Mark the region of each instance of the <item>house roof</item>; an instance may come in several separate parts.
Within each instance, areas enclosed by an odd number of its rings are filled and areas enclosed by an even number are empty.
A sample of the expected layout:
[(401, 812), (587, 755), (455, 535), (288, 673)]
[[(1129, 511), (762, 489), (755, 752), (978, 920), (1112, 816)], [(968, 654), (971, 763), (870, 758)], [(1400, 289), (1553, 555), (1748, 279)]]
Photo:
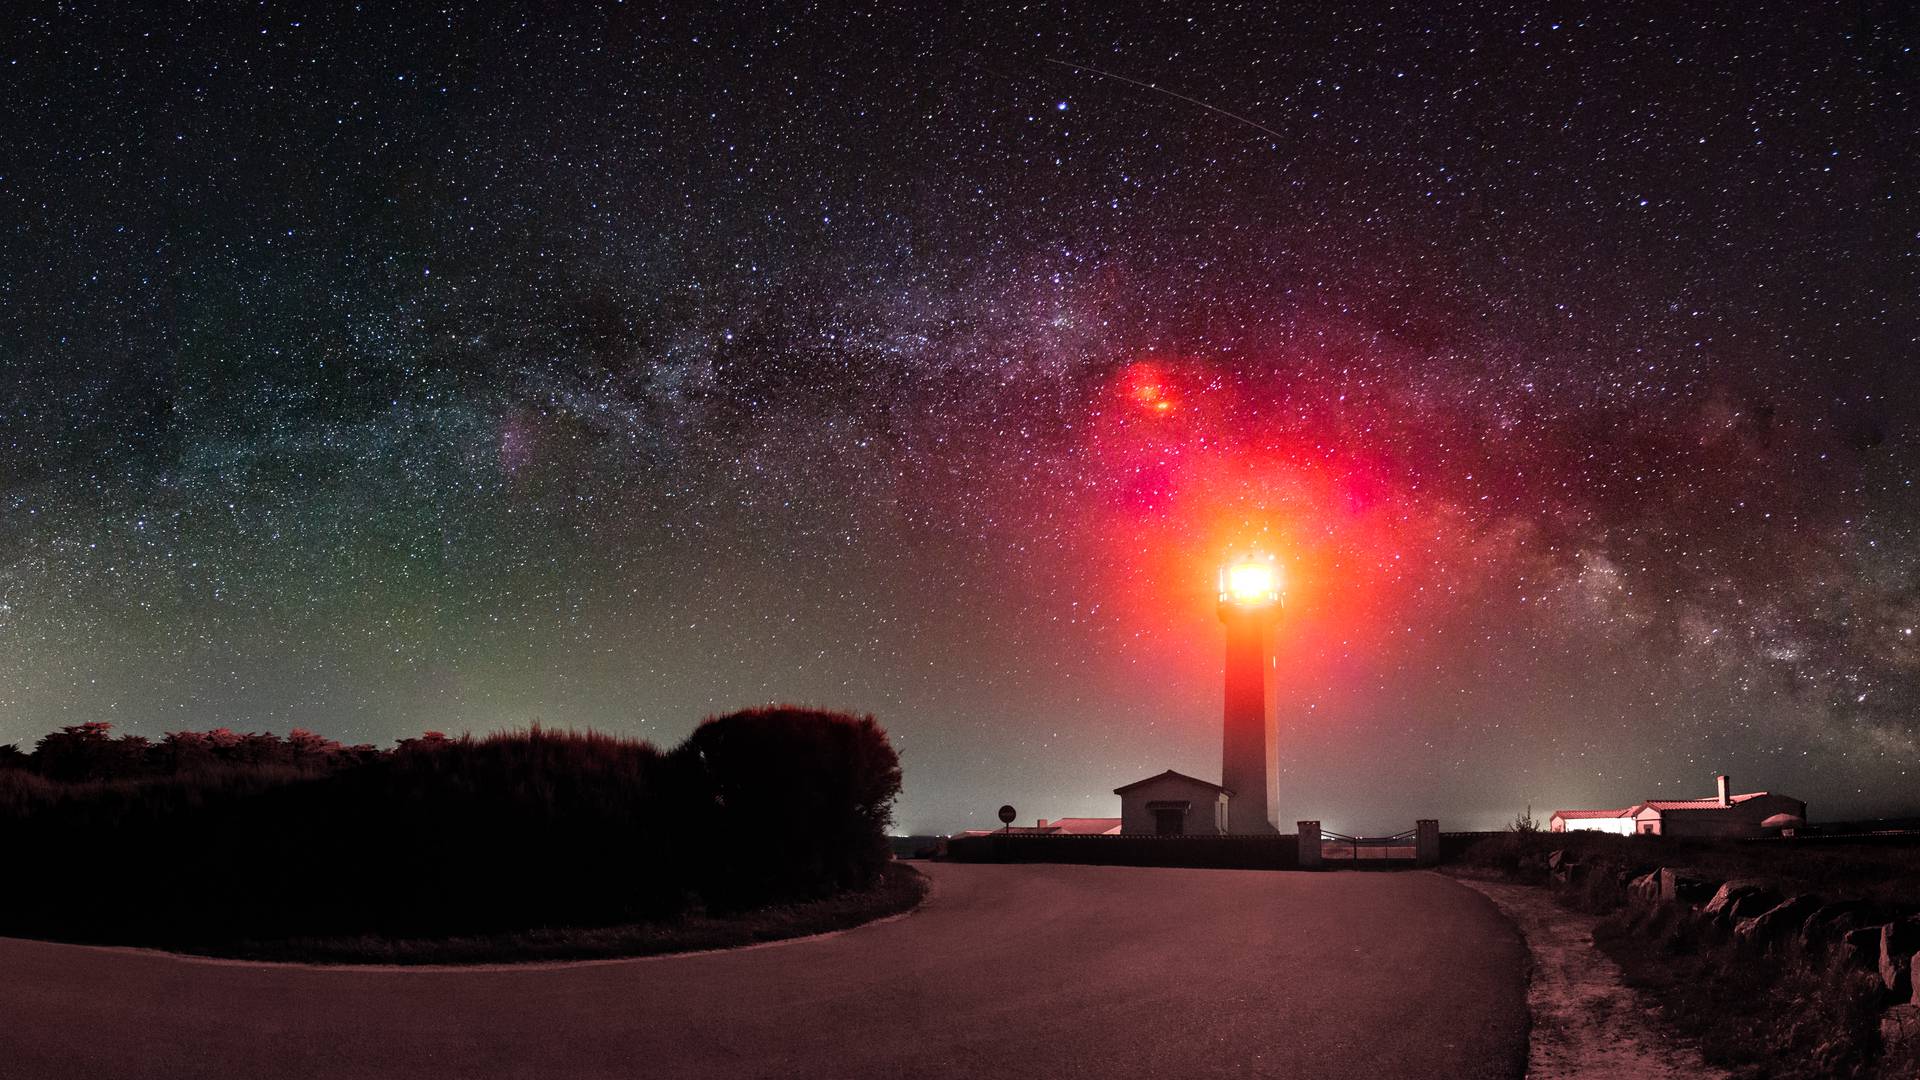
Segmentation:
[[(1647, 800), (1642, 806), (1660, 811), (1673, 810), (1687, 810), (1718, 809), (1722, 808), (1717, 796), (1699, 799), (1681, 800)], [(1735, 805), (1751, 799), (1767, 795), (1769, 792), (1755, 792), (1730, 796), (1730, 803)]]
[(1010, 825), (1002, 828), (977, 830), (964, 830), (969, 835), (1042, 835), (1053, 834), (1056, 830), (1051, 825), (1043, 827)]
[[(1714, 810), (1723, 808), (1716, 796), (1696, 799), (1680, 800), (1647, 800), (1621, 809), (1585, 810), (1556, 810), (1552, 816), (1565, 820), (1586, 819), (1603, 819), (1635, 816), (1648, 809), (1660, 812), (1675, 810)], [(1767, 791), (1730, 795), (1730, 804), (1735, 805), (1751, 799), (1766, 796)]]
[(1111, 831), (1118, 831), (1122, 823), (1121, 818), (1062, 818), (1052, 820), (1047, 824), (1050, 830), (1065, 834), (1101, 834)]
[(1230, 795), (1231, 791), (1220, 785), (1193, 777), (1168, 769), (1161, 773), (1114, 789), (1114, 794), (1121, 794), (1153, 782), (1169, 778), (1173, 778)]
[(1016, 825), (992, 829), (967, 829), (958, 834), (963, 836), (1014, 835), (1099, 835), (1119, 832), (1122, 824), (1122, 818), (1063, 818), (1047, 821), (1045, 825), (1023, 826)]

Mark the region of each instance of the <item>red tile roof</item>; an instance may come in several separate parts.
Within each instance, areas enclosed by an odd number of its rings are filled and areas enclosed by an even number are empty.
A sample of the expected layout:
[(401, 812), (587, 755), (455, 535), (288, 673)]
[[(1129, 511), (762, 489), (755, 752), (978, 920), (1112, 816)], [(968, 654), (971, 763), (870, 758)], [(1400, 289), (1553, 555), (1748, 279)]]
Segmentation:
[(964, 836), (1017, 835), (1100, 835), (1119, 832), (1123, 819), (1117, 818), (1064, 818), (1047, 821), (1045, 825), (1025, 826), (1017, 825), (992, 829), (967, 829), (958, 834)]
[[(1670, 810), (1718, 809), (1721, 805), (1717, 797), (1709, 797), (1700, 799), (1682, 800), (1648, 800), (1643, 806), (1663, 811)], [(1767, 792), (1748, 793), (1730, 796), (1731, 803), (1736, 804), (1768, 794)]]
[(1062, 818), (1049, 821), (1048, 828), (1053, 831), (1066, 834), (1102, 834), (1112, 831), (1118, 831), (1121, 826), (1122, 818)]
[[(1703, 810), (1718, 809), (1722, 807), (1716, 796), (1686, 800), (1647, 800), (1622, 809), (1593, 810), (1557, 810), (1552, 816), (1566, 820), (1615, 818), (1636, 815), (1643, 809), (1653, 809), (1657, 811), (1680, 810)], [(1736, 804), (1769, 794), (1763, 791), (1730, 796), (1730, 803)]]

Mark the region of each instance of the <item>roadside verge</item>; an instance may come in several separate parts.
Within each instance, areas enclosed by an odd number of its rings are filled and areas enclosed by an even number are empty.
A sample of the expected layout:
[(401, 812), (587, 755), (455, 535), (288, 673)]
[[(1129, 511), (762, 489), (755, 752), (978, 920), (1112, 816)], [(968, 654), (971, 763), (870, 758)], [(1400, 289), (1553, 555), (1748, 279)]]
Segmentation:
[(1730, 1075), (1705, 1064), (1696, 1048), (1675, 1043), (1624, 983), (1619, 967), (1593, 944), (1593, 929), (1599, 918), (1562, 908), (1543, 888), (1455, 876), (1456, 881), (1485, 895), (1520, 930), (1531, 956), (1527, 1002), (1532, 1016), (1527, 1075), (1530, 1080), (1597, 1080), (1627, 1076), (1657, 1080), (1718, 1080)]
[(894, 861), (884, 868), (882, 879), (875, 889), (730, 915), (690, 915), (671, 922), (580, 928), (543, 928), (514, 933), (437, 939), (415, 939), (372, 936), (245, 941), (202, 947), (177, 947), (165, 950), (188, 955), (250, 961), (330, 965), (492, 965), (621, 959), (742, 947), (837, 932), (909, 912), (920, 905), (929, 893), (929, 878), (908, 865)]

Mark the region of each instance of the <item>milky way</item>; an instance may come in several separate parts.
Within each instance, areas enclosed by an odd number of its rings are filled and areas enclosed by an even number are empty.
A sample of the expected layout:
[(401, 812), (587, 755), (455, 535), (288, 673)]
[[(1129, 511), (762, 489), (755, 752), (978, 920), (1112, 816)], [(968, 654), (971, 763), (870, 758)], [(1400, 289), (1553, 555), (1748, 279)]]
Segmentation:
[(500, 6), (266, 5), (237, 14), (91, 3), (10, 14), (0, 44), (7, 152), (0, 162), (0, 741), (97, 718), (129, 731), (310, 728), (351, 741), (545, 721), (677, 741), (703, 714), (778, 699), (874, 712), (907, 762), (902, 827), (953, 830), (1014, 801), (1025, 817), (1115, 813), (1111, 788), (1165, 767), (1217, 776), (1220, 632), (1208, 594), (1221, 550), (1258, 542), (1287, 567), (1282, 815), (1396, 829), (1416, 813), (1483, 827), (1534, 810), (1708, 791), (1715, 771), (1807, 799), (1816, 819), (1902, 808), (1920, 770), (1920, 457), (1915, 444), (1914, 17), (1897, 3), (1721, 18), (1632, 3), (1565, 18), (1510, 7), (1372, 6), (1283, 17), (1269, 5), (1173, 5), (1139, 18), (1088, 9), (698, 14), (625, 5), (534, 17)]

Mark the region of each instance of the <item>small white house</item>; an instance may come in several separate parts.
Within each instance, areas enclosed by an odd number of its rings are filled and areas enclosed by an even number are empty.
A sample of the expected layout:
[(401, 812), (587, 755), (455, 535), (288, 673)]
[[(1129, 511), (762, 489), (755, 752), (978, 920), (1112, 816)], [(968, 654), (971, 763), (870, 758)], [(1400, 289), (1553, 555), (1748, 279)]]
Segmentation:
[(1629, 836), (1635, 831), (1633, 814), (1642, 804), (1636, 806), (1601, 810), (1557, 810), (1548, 823), (1551, 832), (1581, 831), (1595, 831)]
[(1121, 834), (1152, 835), (1222, 835), (1228, 832), (1227, 810), (1232, 792), (1222, 786), (1170, 770), (1113, 790), (1121, 797)]

